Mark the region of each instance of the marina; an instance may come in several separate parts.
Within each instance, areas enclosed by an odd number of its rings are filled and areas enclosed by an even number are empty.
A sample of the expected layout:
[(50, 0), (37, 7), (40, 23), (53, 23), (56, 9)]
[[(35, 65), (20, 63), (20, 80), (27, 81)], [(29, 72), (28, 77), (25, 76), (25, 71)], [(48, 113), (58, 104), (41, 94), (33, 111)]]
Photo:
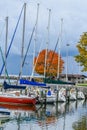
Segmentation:
[(85, 87), (76, 87), (75, 85), (63, 84), (47, 84), (42, 82), (30, 81), (25, 79), (21, 79), (19, 85), (15, 85), (15, 81), (13, 78), (14, 83), (12, 83), (10, 84), (5, 81), (1, 86), (0, 89), (1, 89), (0, 96), (0, 100), (1, 98), (0, 102), (15, 104), (34, 104), (32, 105), (39, 104), (41, 105), (46, 104), (44, 105), (48, 104), (51, 104), (61, 102), (67, 102), (81, 100), (86, 100), (87, 98), (87, 88)]
[[(87, 70), (86, 56), (87, 50), (87, 31), (83, 30), (76, 25), (76, 18), (78, 18), (77, 23), (79, 26), (79, 21), (83, 20), (77, 17), (76, 14), (71, 13), (66, 10), (62, 13), (63, 7), (61, 9), (53, 5), (64, 5), (60, 2), (55, 4), (51, 0), (48, 4), (48, 0), (45, 4), (41, 5), (41, 2), (34, 6), (38, 0), (31, 2), (17, 1), (13, 0), (11, 1), (9, 0), (12, 5), (9, 4), (8, 9), (4, 4), (2, 0), (0, 3), (0, 9), (2, 10), (0, 14), (2, 18), (5, 9), (2, 9), (3, 6), (7, 8), (5, 14), (10, 14), (7, 16), (3, 19), (4, 20), (0, 19), (1, 24), (0, 29), (0, 130), (87, 130), (87, 77), (85, 73)], [(65, 26), (68, 22), (70, 18), (70, 23), (67, 27), (68, 33), (68, 40), (66, 40), (65, 35)], [(49, 7), (51, 2), (54, 8), (55, 12), (53, 13), (51, 8), (47, 7), (47, 2)], [(71, 40), (74, 44), (80, 35), (81, 36), (79, 41), (77, 44), (71, 45)], [(75, 25), (73, 28), (71, 28), (71, 17)], [(74, 28), (78, 28), (77, 34), (73, 35), (76, 31)], [(74, 5), (70, 3), (68, 8), (72, 9), (71, 5)], [(82, 35), (78, 33), (79, 30), (84, 33)], [(57, 22), (57, 18), (61, 20)], [(70, 35), (72, 31), (72, 38)], [(9, 2), (5, 3), (8, 5)], [(63, 14), (65, 15), (60, 18)], [(75, 14), (75, 20), (73, 16), (74, 16)], [(78, 51), (76, 49), (77, 47)]]
[(49, 104), (60, 102), (66, 102), (80, 100), (85, 100), (87, 99), (87, 95), (86, 91), (87, 89), (84, 87), (80, 88), (75, 86), (69, 85), (69, 87), (67, 83), (67, 85), (60, 85), (52, 84), (54, 85), (47, 84), (40, 82), (25, 80), (21, 79), (24, 81), (20, 82), (24, 84), (22, 85), (23, 84), (18, 85), (12, 84), (11, 85), (9, 84), (5, 81), (1, 88), (0, 97), (1, 100), (0, 101), (1, 102), (16, 104), (18, 103), (19, 104), (32, 104), (34, 105), (38, 103), (42, 105), (44, 104), (48, 104), (51, 103)]

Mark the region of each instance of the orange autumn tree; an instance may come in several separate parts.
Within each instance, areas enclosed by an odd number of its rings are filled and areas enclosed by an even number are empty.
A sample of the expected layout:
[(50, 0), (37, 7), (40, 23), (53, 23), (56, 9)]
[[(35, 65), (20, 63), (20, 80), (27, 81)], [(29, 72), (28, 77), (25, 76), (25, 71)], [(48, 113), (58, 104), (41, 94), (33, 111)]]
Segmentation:
[[(47, 54), (46, 65), (46, 73), (45, 71), (47, 77), (48, 76), (57, 76), (58, 68), (58, 59), (60, 60), (59, 64), (60, 62), (59, 67), (59, 73), (63, 73), (62, 72), (64, 68), (64, 62), (61, 57), (62, 56), (58, 57), (60, 56), (55, 52), (51, 50), (47, 50)], [(45, 61), (46, 50), (42, 50), (36, 58), (35, 56), (34, 62), (35, 68), (35, 72), (41, 75), (44, 75)]]

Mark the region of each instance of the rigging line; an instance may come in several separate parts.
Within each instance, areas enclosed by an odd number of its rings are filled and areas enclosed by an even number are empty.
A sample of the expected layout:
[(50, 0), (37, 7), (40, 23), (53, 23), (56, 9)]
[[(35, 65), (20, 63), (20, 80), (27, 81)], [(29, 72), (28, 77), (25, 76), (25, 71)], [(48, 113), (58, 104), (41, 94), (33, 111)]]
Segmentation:
[[(36, 24), (35, 25), (32, 32), (29, 42), (25, 55), (22, 63), (22, 68), (23, 68), (26, 58), (30, 45), (32, 40), (33, 36), (35, 30)], [(19, 78), (21, 74), (21, 73), (20, 71), (19, 74)]]
[(2, 28), (0, 33), (0, 37), (1, 37), (5, 26), (5, 22)]
[[(41, 46), (40, 46), (38, 54), (36, 60), (35, 64), (33, 69), (35, 70), (35, 68), (38, 62), (39, 56), (41, 49), (42, 45), (42, 41), (41, 43)], [(33, 73), (31, 76), (32, 79), (33, 75)]]
[[(21, 12), (19, 16), (19, 18), (16, 25), (12, 38), (7, 52), (6, 54), (6, 58), (7, 58), (12, 44), (17, 30), (17, 28), (19, 24), (20, 19), (23, 11), (24, 5), (23, 6)], [(3, 63), (0, 73), (1, 76), (3, 69), (5, 65), (5, 63)]]
[[(5, 62), (3, 54), (1, 47), (0, 46), (0, 50), (3, 62), (5, 65)], [(9, 83), (10, 83), (10, 79), (8, 74), (7, 67), (5, 70)]]
[(34, 74), (34, 70), (35, 72), (34, 67), (34, 61), (36, 50), (37, 37), (37, 33), (38, 23), (39, 11), (39, 2), (37, 5), (37, 10), (36, 23), (35, 33), (35, 37), (34, 42), (35, 40), (34, 44), (34, 48), (33, 57), (33, 64), (32, 77)]
[(53, 52), (51, 60), (49, 66), (48, 71), (48, 73), (53, 60), (56, 49), (59, 42), (59, 35), (58, 38)]
[[(57, 46), (59, 42), (59, 40), (61, 40), (61, 44), (62, 42), (62, 38), (60, 39), (60, 35), (62, 37), (62, 29), (63, 19), (61, 19), (61, 31), (58, 36), (57, 42), (53, 53), (50, 64), (48, 69), (48, 73), (50, 68), (50, 67), (52, 63), (54, 56), (55, 53), (54, 53), (56, 50)], [(60, 43), (59, 45), (59, 58), (58, 63), (60, 59)], [(59, 71), (59, 62), (58, 64), (58, 73)], [(59, 78), (59, 75), (56, 77)]]
[(31, 37), (29, 41), (29, 42), (26, 52), (22, 65), (23, 68), (25, 62), (28, 51), (31, 43), (32, 39), (35, 29), (35, 26), (37, 25), (35, 25), (32, 32)]

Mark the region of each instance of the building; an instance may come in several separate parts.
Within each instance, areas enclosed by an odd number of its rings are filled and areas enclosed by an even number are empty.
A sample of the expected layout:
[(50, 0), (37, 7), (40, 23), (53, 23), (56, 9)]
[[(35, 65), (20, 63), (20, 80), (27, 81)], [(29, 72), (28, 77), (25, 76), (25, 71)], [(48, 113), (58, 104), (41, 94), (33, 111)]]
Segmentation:
[[(67, 74), (67, 80), (74, 83), (84, 83), (87, 77), (87, 76), (78, 74)], [(66, 81), (66, 74), (60, 74), (60, 80)]]

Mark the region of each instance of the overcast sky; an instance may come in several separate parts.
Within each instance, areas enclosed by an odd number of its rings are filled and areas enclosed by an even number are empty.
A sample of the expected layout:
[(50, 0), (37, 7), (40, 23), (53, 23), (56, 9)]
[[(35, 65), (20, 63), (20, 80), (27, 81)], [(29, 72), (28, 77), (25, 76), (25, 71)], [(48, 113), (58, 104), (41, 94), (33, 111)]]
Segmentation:
[[(37, 7), (38, 2), (40, 4), (39, 7), (38, 21), (37, 34), (37, 51), (42, 43), (42, 49), (46, 47), (47, 37), (47, 29), (49, 12), (48, 9), (51, 9), (50, 27), (49, 30), (49, 49), (54, 49), (57, 41), (57, 39), (61, 29), (61, 18), (63, 19), (62, 30), (62, 34), (61, 51), (61, 55), (63, 55), (63, 57), (66, 53), (66, 46), (67, 42), (70, 46), (68, 47), (69, 55), (71, 56), (72, 54), (75, 55), (78, 53), (76, 46), (80, 38), (80, 35), (82, 35), (82, 33), (87, 31), (87, 1), (85, 0), (4, 0), (0, 1), (0, 45), (1, 46), (3, 51), (4, 51), (5, 35), (5, 17), (8, 16), (9, 18), (9, 25), (8, 40), (8, 44), (10, 43), (16, 24), (21, 10), (24, 3), (26, 2), (27, 4), (26, 15), (26, 19), (25, 46), (25, 51), (33, 28), (36, 21)], [(13, 44), (10, 51), (13, 53), (20, 54), (19, 48), (21, 48), (22, 30), (23, 14), (17, 30), (17, 31)], [(33, 45), (34, 39), (33, 39), (30, 51), (32, 54), (33, 50)]]

